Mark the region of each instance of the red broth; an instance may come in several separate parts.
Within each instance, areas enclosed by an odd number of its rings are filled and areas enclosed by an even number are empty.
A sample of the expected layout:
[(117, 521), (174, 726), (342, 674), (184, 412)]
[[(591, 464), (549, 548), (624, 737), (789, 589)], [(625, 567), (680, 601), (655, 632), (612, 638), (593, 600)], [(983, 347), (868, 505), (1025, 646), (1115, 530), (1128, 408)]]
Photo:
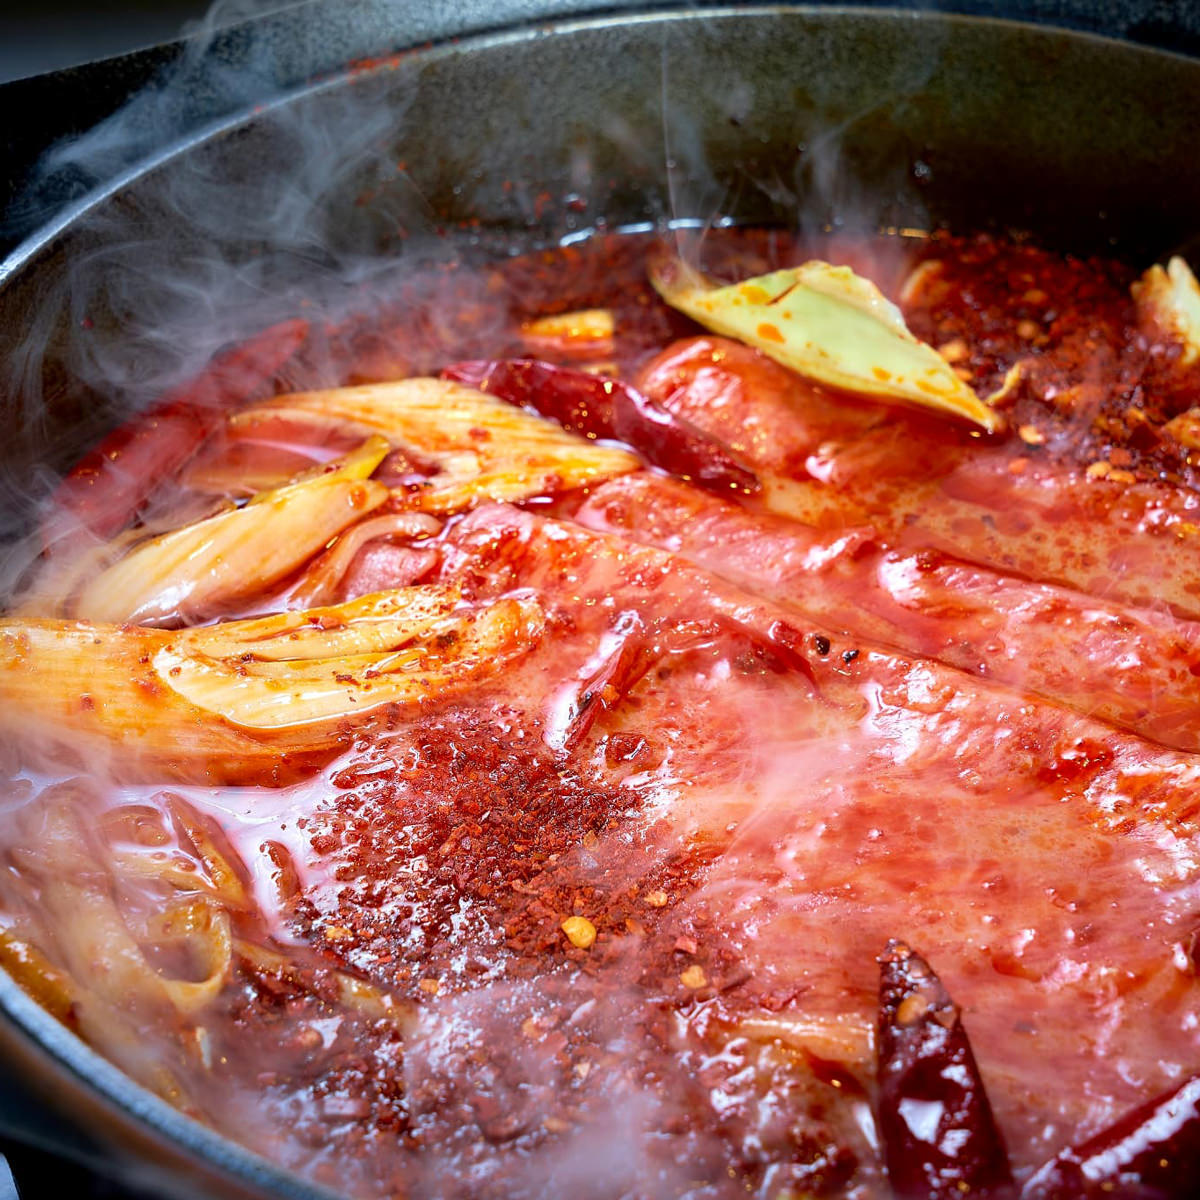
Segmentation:
[[(438, 467), (421, 445), (393, 451), (374, 473), (392, 492), (334, 569), (337, 539), (278, 581), (203, 613), (167, 612), (130, 660), (129, 689), (153, 707), (163, 693), (146, 664), (187, 625), (303, 608), (319, 573), (326, 605), (394, 588), (454, 588), (460, 606), (536, 603), (540, 622), (528, 645), (459, 686), (347, 720), (316, 755), (234, 771), (214, 749), (199, 769), (183, 748), (139, 759), (136, 739), (72, 743), (104, 716), (99, 686), (66, 697), (46, 738), (30, 736), (8, 691), (1, 962), (56, 1015), (152, 1089), (281, 1164), (353, 1196), (890, 1196), (879, 1130), (879, 955), (897, 938), (925, 958), (957, 1006), (1018, 1189), (1044, 1164), (1200, 1071), (1200, 1007), (1195, 940), (1200, 917), (1200, 509), (1194, 453), (1166, 427), (1200, 398), (1200, 373), (1138, 323), (1123, 264), (1062, 258), (1023, 241), (937, 237), (821, 246), (901, 298), (907, 322), (984, 395), (1024, 363), (997, 437), (922, 413), (826, 392), (745, 347), (711, 337), (660, 303), (644, 280), (649, 238), (618, 234), (502, 263), (389, 314), (329, 335), (351, 384), (530, 353), (634, 387), (698, 446), (732, 458), (756, 486), (702, 487), (652, 466), (660, 448), (629, 435), (641, 469), (412, 521)], [(358, 438), (344, 429), (226, 425), (227, 414), (264, 393), (305, 330), (289, 324), (238, 356), (234, 393), (209, 379), (193, 446), (186, 397), (120, 434), (67, 481), (46, 529), (56, 570), (123, 526), (169, 529), (346, 451)], [(808, 257), (812, 250), (774, 232), (721, 231), (702, 246), (711, 270), (736, 279)], [(593, 307), (611, 310), (612, 337), (557, 343), (534, 319)], [(55, 615), (30, 601), (3, 629), (9, 678), (42, 667), (13, 621)], [(165, 430), (174, 460), (146, 481), (156, 429)], [(1134, 1171), (1105, 1193), (1138, 1195)], [(1166, 1177), (1165, 1194), (1188, 1195), (1186, 1176)], [(949, 1175), (930, 1194), (962, 1194)]]

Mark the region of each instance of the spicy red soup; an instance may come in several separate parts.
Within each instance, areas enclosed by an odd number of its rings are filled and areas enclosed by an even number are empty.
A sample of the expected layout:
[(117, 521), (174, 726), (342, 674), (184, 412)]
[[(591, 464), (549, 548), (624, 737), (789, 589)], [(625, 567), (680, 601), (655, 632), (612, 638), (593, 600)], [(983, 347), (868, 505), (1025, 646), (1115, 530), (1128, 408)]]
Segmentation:
[[(1185, 264), (1154, 272), (1057, 256), (1020, 240), (882, 239), (820, 248), (850, 272), (800, 275), (767, 304), (810, 303), (828, 333), (790, 344), (785, 322), (761, 321), (748, 340), (705, 329), (659, 298), (646, 279), (652, 239), (613, 235), (438, 282), (436, 303), (417, 291), (373, 323), (323, 332), (344, 365), (345, 388), (285, 393), (272, 381), (304, 360), (308, 330), (299, 322), (265, 332), (109, 442), (64, 481), (41, 532), (46, 549), (0, 629), (6, 805), (0, 960), (38, 1000), (135, 1078), (232, 1137), (339, 1192), (359, 1196), (1190, 1196), (1200, 1157), (1200, 999), (1195, 942), (1200, 914), (1200, 366)], [(700, 247), (710, 289), (792, 268), (815, 254), (780, 233), (724, 231)], [(983, 423), (894, 396), (890, 354), (925, 354)], [(871, 339), (834, 336), (861, 318)]]

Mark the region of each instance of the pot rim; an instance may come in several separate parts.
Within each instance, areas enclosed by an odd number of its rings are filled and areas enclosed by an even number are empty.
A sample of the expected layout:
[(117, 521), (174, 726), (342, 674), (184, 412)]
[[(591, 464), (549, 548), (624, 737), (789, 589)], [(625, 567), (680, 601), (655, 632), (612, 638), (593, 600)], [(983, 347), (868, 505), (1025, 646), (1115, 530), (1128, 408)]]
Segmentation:
[[(0, 1016), (32, 1042), (32, 1049), (50, 1060), (49, 1065), (60, 1081), (63, 1075), (91, 1102), (98, 1102), (108, 1116), (115, 1114), (121, 1122), (135, 1126), (135, 1132), (143, 1136), (148, 1132), (175, 1153), (181, 1149), (207, 1171), (214, 1170), (263, 1194), (288, 1200), (338, 1200), (335, 1194), (272, 1162), (160, 1098), (100, 1054), (28, 995), (5, 969), (0, 969)], [(119, 1155), (114, 1160), (117, 1175), (127, 1159)]]
[(1022, 32), (1028, 35), (1067, 39), (1075, 44), (1109, 48), (1155, 60), (1194, 64), (1197, 60), (1188, 55), (1089, 31), (1017, 19), (902, 7), (847, 4), (730, 3), (703, 7), (683, 7), (678, 3), (637, 5), (635, 0), (631, 6), (596, 14), (585, 12), (531, 23), (527, 17), (520, 23), (460, 32), (452, 29), (430, 42), (397, 46), (386, 57), (367, 66), (345, 65), (337, 71), (283, 89), (268, 100), (244, 104), (232, 112), (207, 121), (128, 166), (55, 213), (51, 219), (20, 241), (0, 262), (0, 289), (88, 214), (132, 184), (186, 154), (304, 98), (344, 86), (349, 79), (375, 75), (399, 59), (418, 56), (426, 62), (466, 50), (588, 30), (616, 24), (631, 25), (741, 17), (796, 15), (816, 19), (850, 16), (885, 23), (908, 23)]

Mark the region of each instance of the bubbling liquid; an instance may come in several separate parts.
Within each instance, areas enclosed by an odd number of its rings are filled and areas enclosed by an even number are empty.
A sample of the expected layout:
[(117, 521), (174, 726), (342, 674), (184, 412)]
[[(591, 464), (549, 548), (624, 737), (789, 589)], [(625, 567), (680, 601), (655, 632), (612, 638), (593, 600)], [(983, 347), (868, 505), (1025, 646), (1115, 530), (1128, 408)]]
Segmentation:
[[(60, 728), (7, 743), (0, 962), (58, 1016), (145, 1085), (279, 1163), (352, 1196), (889, 1196), (874, 1116), (878, 957), (891, 937), (920, 948), (959, 1004), (1017, 1179), (1200, 1067), (1200, 999), (1192, 950), (1200, 907), (1200, 572), (1191, 542), (1198, 499), (1191, 453), (1164, 431), (1200, 390), (1200, 375), (1139, 325), (1122, 264), (1063, 259), (1022, 241), (941, 237), (821, 246), (900, 298), (907, 322), (984, 395), (1023, 363), (1003, 435), (988, 439), (937, 417), (822, 391), (748, 348), (706, 335), (662, 304), (645, 282), (646, 237), (614, 235), (488, 267), (456, 311), (451, 287), (336, 339), (348, 384), (436, 371), (457, 360), (537, 355), (628, 382), (758, 476), (760, 491), (716, 493), (631, 461), (608, 478), (419, 514), (414, 506), (444, 468), (435, 446), (392, 446), (367, 479), (390, 496), (274, 580), (205, 610), (166, 609), (142, 632), (129, 686), (149, 706), (167, 702), (141, 671), (201, 629), (405, 589), (450, 589), (455, 629), (429, 644), (450, 656), (480, 613), (524, 613), (463, 684), (361, 709), (310, 757), (259, 769), (181, 724), (175, 744), (141, 755), (136, 741), (73, 745), (72, 720), (93, 718), (99, 689), (65, 697)], [(123, 520), (146, 535), (228, 511), (305, 470), (327, 468), (361, 443), (356, 426), (299, 422), (285, 404), (249, 426), (221, 413)], [(105, 533), (60, 548), (23, 600), (23, 617), (66, 619), (112, 548)], [(812, 251), (778, 232), (714, 231), (701, 248), (712, 271), (736, 279), (807, 258)], [(538, 318), (606, 309), (612, 331), (580, 339)], [(10, 622), (13, 672), (35, 653)]]

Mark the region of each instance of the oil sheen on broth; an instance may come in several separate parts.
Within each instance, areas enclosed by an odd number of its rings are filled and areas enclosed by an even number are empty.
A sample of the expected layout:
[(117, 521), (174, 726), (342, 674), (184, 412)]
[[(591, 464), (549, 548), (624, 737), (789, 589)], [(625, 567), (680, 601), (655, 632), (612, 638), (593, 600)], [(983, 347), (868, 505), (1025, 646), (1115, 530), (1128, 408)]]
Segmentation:
[[(0, 960), (39, 1001), (130, 1074), (190, 1113), (299, 1173), (353, 1196), (690, 1196), (1087, 1195), (1092, 1184), (1034, 1173), (1200, 1071), (1195, 939), (1200, 915), (1200, 474), (1200, 370), (1185, 319), (1155, 304), (1167, 273), (1055, 255), (1019, 239), (887, 238), (803, 245), (775, 231), (716, 231), (689, 251), (719, 280), (743, 280), (816, 257), (848, 265), (898, 303), (911, 333), (1003, 418), (995, 433), (933, 411), (829, 389), (667, 307), (646, 281), (654, 239), (620, 234), (447, 275), (367, 320), (325, 332), (346, 387), (275, 395), (284, 363), (300, 378), (314, 337), (300, 321), (266, 331), (80, 465), (45, 515), (46, 551), (0, 629), (6, 774)], [(935, 1093), (890, 1104), (884, 1048), (927, 1011), (969, 1036), (1001, 1174), (984, 1178), (953, 1149), (980, 1131)], [(1197, 1133), (1187, 1110), (1155, 1194), (1183, 1195)], [(1107, 1194), (1129, 1194), (1148, 1168), (1130, 1151)], [(915, 990), (881, 1009), (881, 969)], [(906, 1146), (887, 1142), (900, 1112)]]

